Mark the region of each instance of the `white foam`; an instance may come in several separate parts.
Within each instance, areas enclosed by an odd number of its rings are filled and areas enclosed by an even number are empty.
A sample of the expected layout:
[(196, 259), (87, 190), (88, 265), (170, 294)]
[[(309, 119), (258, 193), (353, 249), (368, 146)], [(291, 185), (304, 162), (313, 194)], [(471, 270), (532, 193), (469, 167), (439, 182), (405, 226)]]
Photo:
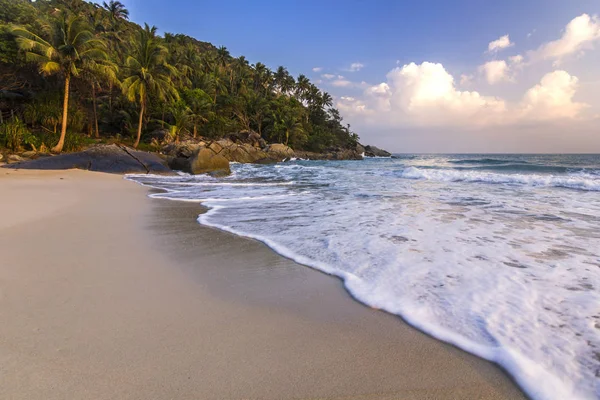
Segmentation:
[(534, 186), (546, 186), (570, 188), (574, 189), (594, 191), (600, 191), (600, 179), (590, 174), (576, 174), (559, 176), (555, 175), (519, 174), (505, 174), (475, 171), (453, 170), (427, 170), (414, 167), (409, 167), (402, 170), (399, 175), (403, 178), (433, 180), (445, 182), (477, 182), (499, 184), (514, 184)]
[[(556, 189), (558, 179), (591, 179), (587, 176), (549, 176), (541, 184), (537, 175), (527, 175), (528, 180), (507, 174), (492, 174), (499, 185), (483, 185), (488, 174), (466, 177), (464, 171), (411, 169), (404, 166), (401, 170), (414, 174), (433, 173), (427, 176), (411, 177), (385, 172), (399, 171), (400, 162), (395, 160), (373, 163), (315, 163), (307, 165), (291, 164), (259, 167), (243, 165), (234, 165), (235, 177), (217, 181), (215, 185), (179, 185), (171, 180), (164, 180), (165, 192), (151, 196), (181, 200), (201, 201), (210, 210), (198, 218), (200, 223), (261, 241), (285, 257), (341, 278), (352, 295), (366, 304), (401, 316), (412, 325), (439, 339), (503, 366), (529, 395), (536, 399), (591, 399), (600, 397), (600, 360), (596, 359), (600, 346), (600, 269), (600, 196), (591, 189), (572, 190)], [(160, 188), (160, 178), (135, 178)], [(256, 183), (295, 182), (291, 184), (261, 186)], [(181, 176), (182, 183), (192, 178)]]

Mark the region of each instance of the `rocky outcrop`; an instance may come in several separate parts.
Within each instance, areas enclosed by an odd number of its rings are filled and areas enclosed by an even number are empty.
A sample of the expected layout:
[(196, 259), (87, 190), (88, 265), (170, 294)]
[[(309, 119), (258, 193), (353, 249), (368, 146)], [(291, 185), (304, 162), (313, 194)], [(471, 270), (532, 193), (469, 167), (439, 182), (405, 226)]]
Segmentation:
[(156, 154), (139, 151), (123, 146), (114, 144), (110, 145), (100, 145), (91, 147), (84, 151), (80, 152), (46, 157), (33, 160), (20, 162), (4, 166), (6, 168), (52, 170), (79, 169), (102, 172), (122, 174), (125, 173), (148, 173), (163, 174), (171, 172), (162, 159)]
[(280, 144), (274, 144), (269, 146), (261, 147), (261, 139), (251, 133), (241, 132), (237, 134), (229, 134), (226, 139), (214, 141), (191, 141), (168, 145), (163, 148), (163, 153), (167, 156), (168, 164), (172, 169), (185, 171), (193, 174), (212, 172), (211, 168), (215, 167), (214, 172), (220, 174), (229, 169), (229, 165), (225, 168), (223, 160), (228, 162), (249, 163), (271, 163), (283, 161), (294, 157), (294, 151), (287, 146)]
[(283, 144), (273, 144), (268, 146), (266, 150), (268, 157), (277, 160), (283, 161), (295, 157), (295, 152), (289, 147)]
[(227, 159), (220, 154), (214, 152), (211, 148), (205, 147), (200, 150), (194, 157), (190, 159), (189, 164), (188, 171), (193, 174), (198, 174), (209, 173), (216, 176), (222, 176), (229, 175), (231, 172), (229, 162)]
[(335, 148), (330, 148), (323, 152), (319, 153), (300, 151), (296, 151), (295, 154), (297, 158), (305, 159), (310, 160), (362, 160), (363, 158), (361, 152), (357, 151), (357, 149), (350, 149), (346, 148), (334, 147)]
[(365, 146), (364, 148), (364, 152), (365, 156), (370, 157), (390, 157), (393, 155), (392, 154), (384, 150), (378, 148), (374, 146)]

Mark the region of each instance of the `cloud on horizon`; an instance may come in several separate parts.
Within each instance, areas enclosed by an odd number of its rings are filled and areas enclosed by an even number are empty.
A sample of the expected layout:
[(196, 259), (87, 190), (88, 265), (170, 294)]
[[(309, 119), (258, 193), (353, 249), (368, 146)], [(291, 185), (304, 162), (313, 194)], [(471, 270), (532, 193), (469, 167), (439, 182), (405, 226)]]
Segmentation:
[[(585, 51), (592, 51), (594, 43), (600, 39), (600, 24), (597, 17), (584, 14), (575, 18), (568, 23), (558, 39), (546, 42), (536, 49), (501, 59), (487, 61), (475, 68), (476, 73), (465, 73), (455, 78), (443, 64), (435, 62), (408, 63), (389, 70), (383, 83), (373, 84), (353, 82), (345, 78), (331, 81), (332, 85), (338, 88), (360, 88), (362, 93), (337, 97), (337, 107), (355, 126), (380, 129), (427, 128), (437, 129), (451, 127), (469, 130), (494, 130), (511, 126), (518, 127), (566, 123), (578, 124), (598, 118), (598, 103), (593, 113), (594, 106), (576, 99), (581, 87), (580, 79), (558, 65), (571, 55), (583, 56)], [(510, 40), (509, 34), (489, 43), (487, 53), (495, 54), (514, 45)], [(501, 89), (502, 96), (486, 94), (494, 87), (510, 85), (513, 96), (505, 97), (508, 89)], [(520, 75), (525, 73), (529, 77), (538, 77), (535, 83), (518, 82)], [(472, 87), (488, 84), (484, 91)], [(600, 95), (592, 99), (600, 101)]]

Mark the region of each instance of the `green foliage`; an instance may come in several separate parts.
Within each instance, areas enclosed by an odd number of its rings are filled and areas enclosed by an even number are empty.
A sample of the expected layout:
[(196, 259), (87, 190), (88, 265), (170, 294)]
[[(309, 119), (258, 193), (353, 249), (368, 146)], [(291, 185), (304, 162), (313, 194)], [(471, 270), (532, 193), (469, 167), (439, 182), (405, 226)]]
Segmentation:
[(30, 143), (31, 139), (31, 135), (25, 124), (17, 117), (16, 117), (0, 126), (0, 142), (5, 147), (13, 151), (18, 151), (22, 149), (22, 145), (25, 144)]
[[(71, 132), (96, 132), (96, 128), (106, 136), (122, 135), (142, 138), (144, 133), (162, 127), (170, 131), (174, 141), (186, 134), (211, 138), (219, 138), (236, 130), (247, 129), (257, 131), (269, 142), (282, 142), (300, 150), (321, 151), (333, 146), (353, 147), (359, 138), (342, 121), (330, 95), (323, 92), (304, 75), (294, 78), (283, 65), (273, 71), (259, 61), (252, 65), (243, 57), (233, 58), (225, 46), (218, 48), (185, 35), (168, 33), (158, 36), (156, 27), (146, 25), (142, 27), (128, 21), (128, 11), (120, 1), (110, 0), (101, 6), (80, 0), (48, 0), (32, 2), (28, 0), (0, 0), (0, 76), (4, 67), (20, 82), (27, 82), (32, 97), (23, 96), (18, 110), (31, 129), (55, 132), (62, 124), (62, 112), (65, 77), (71, 75), (72, 81), (67, 124)], [(57, 32), (72, 32), (61, 37)], [(23, 51), (17, 53), (17, 42)], [(65, 149), (70, 139), (65, 138)]]

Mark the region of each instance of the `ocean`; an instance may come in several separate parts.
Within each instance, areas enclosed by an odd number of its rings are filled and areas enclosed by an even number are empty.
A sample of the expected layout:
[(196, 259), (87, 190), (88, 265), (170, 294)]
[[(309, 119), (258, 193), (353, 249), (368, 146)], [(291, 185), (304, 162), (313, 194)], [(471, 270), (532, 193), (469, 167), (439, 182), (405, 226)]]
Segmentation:
[(127, 178), (164, 191), (151, 197), (202, 203), (209, 211), (199, 216), (198, 223), (261, 241), (279, 254), (342, 279), (351, 295), (366, 305), (401, 316), (405, 321), (430, 335), (502, 366), (533, 399), (600, 399), (600, 155), (540, 155), (454, 154), (450, 155), (398, 155), (394, 158), (371, 158), (360, 161), (293, 161), (271, 165), (232, 164), (232, 175), (225, 178), (181, 174), (177, 176), (132, 175)]

